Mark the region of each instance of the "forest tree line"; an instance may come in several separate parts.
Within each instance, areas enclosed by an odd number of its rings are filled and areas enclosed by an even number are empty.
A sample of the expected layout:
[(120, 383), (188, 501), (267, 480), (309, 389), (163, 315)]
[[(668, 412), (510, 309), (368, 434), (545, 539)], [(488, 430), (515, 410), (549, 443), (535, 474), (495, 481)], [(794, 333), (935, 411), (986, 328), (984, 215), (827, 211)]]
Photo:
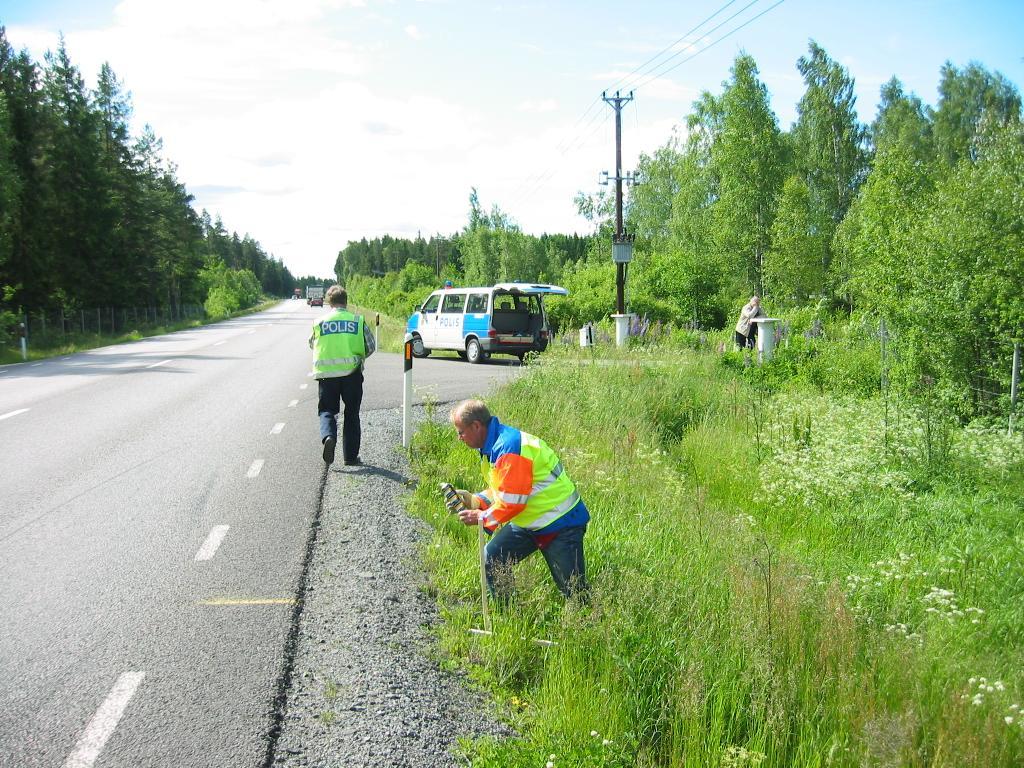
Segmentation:
[(594, 235), (564, 234), (529, 235), (523, 232), (513, 220), (496, 206), (485, 211), (474, 188), (470, 193), (468, 224), (462, 232), (454, 235), (410, 239), (387, 236), (350, 242), (339, 252), (335, 266), (337, 279), (346, 285), (355, 302), (400, 316), (407, 314), (446, 279), (460, 285), (486, 285), (509, 280), (555, 282), (561, 278), (563, 267), (586, 259), (594, 244)]
[(204, 303), (213, 290), (243, 303), (260, 294), (283, 296), (290, 294), (296, 282), (288, 269), (250, 237), (228, 232), (219, 218), (192, 209), (192, 197), (177, 176), (175, 166), (163, 157), (161, 142), (148, 125), (138, 137), (132, 137), (129, 126), (132, 110), (129, 96), (108, 64), (102, 66), (95, 90), (88, 90), (78, 69), (72, 64), (62, 38), (56, 52), (47, 52), (43, 67), (34, 62), (26, 50), (16, 52), (0, 28), (0, 302), (19, 313), (44, 308), (126, 307), (140, 304), (163, 307)]

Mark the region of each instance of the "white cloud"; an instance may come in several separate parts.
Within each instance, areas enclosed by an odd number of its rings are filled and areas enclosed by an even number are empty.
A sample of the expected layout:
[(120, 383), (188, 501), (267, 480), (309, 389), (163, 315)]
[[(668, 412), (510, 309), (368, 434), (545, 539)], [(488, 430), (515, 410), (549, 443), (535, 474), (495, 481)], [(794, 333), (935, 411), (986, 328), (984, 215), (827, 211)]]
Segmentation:
[(408, 37), (414, 40), (421, 40), (425, 39), (424, 34), (420, 31), (416, 25), (410, 24), (403, 29)]

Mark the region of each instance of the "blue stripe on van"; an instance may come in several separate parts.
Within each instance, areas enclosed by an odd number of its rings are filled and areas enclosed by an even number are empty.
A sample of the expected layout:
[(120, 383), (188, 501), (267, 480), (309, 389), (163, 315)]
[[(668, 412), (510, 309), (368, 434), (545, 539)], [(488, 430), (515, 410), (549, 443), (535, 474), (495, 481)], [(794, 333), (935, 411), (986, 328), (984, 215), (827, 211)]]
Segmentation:
[(486, 337), (489, 329), (489, 315), (485, 313), (479, 314), (466, 314), (464, 317), (463, 330), (464, 336), (468, 335), (472, 333), (478, 336)]

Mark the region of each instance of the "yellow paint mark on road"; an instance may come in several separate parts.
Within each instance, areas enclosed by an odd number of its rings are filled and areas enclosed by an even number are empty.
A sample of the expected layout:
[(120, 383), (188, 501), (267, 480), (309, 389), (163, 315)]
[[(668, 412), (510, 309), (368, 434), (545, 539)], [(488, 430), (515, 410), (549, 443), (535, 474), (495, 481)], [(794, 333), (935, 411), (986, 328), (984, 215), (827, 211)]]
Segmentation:
[(292, 605), (296, 602), (294, 598), (253, 598), (249, 599), (245, 598), (212, 598), (212, 599), (201, 601), (200, 604), (210, 606), (271, 605)]

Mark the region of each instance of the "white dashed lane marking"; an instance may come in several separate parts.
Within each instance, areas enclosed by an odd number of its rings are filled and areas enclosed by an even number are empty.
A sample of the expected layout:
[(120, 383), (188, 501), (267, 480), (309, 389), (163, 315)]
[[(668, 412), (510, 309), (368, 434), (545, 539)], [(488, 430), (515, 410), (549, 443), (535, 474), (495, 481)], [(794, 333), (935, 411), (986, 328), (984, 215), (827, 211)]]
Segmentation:
[(3, 420), (26, 412), (31, 409), (25, 408), (20, 409), (0, 415), (0, 420)]
[(277, 423), (271, 428), (270, 434), (273, 435), (280, 434), (285, 427), (285, 423)]
[(308, 387), (308, 382), (307, 384), (303, 384), (299, 386), (300, 390), (306, 390)]
[(226, 343), (226, 341), (221, 341), (211, 345), (214, 346), (214, 347), (222, 345)]
[(74, 749), (65, 762), (63, 768), (91, 768), (102, 750), (106, 742), (116, 727), (128, 704), (145, 676), (145, 672), (137, 671), (123, 673), (118, 679), (113, 688), (87, 725)]
[(229, 525), (218, 525), (213, 528), (208, 536), (195, 556), (195, 561), (207, 561), (212, 559), (226, 535), (230, 527)]
[(171, 358), (159, 362), (144, 366), (146, 369), (150, 369), (158, 367), (166, 364), (172, 362)]
[(289, 408), (293, 408), (297, 405), (299, 401), (297, 400), (291, 400), (288, 405)]
[(257, 477), (260, 473), (263, 467), (264, 463), (264, 459), (257, 459), (252, 462), (250, 467), (247, 472), (247, 478), (253, 478)]

